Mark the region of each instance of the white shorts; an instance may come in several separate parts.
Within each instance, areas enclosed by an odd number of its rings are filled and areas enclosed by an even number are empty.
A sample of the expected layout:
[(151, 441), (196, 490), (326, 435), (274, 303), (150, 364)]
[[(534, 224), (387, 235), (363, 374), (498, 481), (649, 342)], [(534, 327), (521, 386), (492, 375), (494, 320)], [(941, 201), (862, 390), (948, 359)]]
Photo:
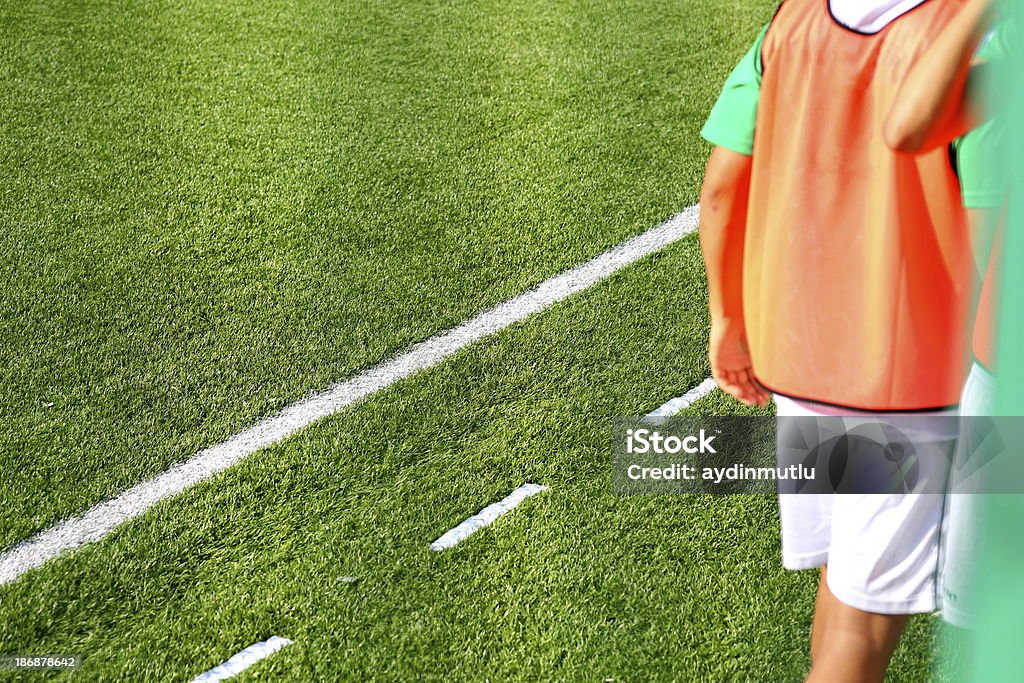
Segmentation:
[[(944, 496), (940, 494), (788, 494), (779, 496), (781, 521), (783, 566), (792, 571), (828, 565), (828, 588), (843, 603), (864, 611), (886, 614), (908, 614), (934, 611), (936, 607), (937, 577), (940, 533), (944, 508)], [(824, 406), (776, 395), (775, 399), (778, 417), (838, 417), (857, 416), (872, 422), (884, 420), (884, 416)], [(942, 429), (935, 428), (931, 434), (915, 434), (914, 439), (929, 439), (940, 448), (952, 450), (956, 438), (955, 419), (941, 421)], [(955, 416), (955, 410), (925, 414), (929, 416)], [(934, 425), (934, 419), (924, 424)]]
[[(947, 516), (940, 564), (941, 568), (940, 604), (943, 618), (949, 623), (962, 628), (974, 628), (976, 624), (977, 602), (977, 587), (979, 576), (978, 558), (981, 554), (982, 530), (984, 526), (984, 496), (977, 493), (951, 493), (947, 505)], [(961, 414), (965, 416), (982, 417), (995, 415), (995, 378), (980, 365), (975, 363), (965, 384), (961, 399)], [(969, 491), (973, 482), (968, 480), (954, 489)], [(975, 478), (981, 480), (980, 472)]]

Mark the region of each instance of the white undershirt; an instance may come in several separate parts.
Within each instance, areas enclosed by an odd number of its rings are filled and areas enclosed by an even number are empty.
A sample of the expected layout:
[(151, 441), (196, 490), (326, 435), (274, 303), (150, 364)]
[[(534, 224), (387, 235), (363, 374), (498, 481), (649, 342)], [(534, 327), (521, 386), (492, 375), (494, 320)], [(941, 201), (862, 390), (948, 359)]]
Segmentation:
[(865, 33), (876, 33), (880, 31), (891, 22), (920, 5), (927, 0), (829, 0), (830, 9), (835, 19), (848, 28)]

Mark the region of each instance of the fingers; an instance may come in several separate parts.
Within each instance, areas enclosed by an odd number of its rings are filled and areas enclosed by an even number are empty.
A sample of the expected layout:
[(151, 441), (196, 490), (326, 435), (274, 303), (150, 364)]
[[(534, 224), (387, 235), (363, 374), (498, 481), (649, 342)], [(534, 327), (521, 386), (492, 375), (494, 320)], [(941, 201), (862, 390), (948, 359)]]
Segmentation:
[(752, 371), (749, 368), (742, 371), (743, 379), (748, 389), (753, 397), (754, 404), (761, 406), (766, 406), (771, 397), (769, 393), (764, 388), (755, 378)]
[(749, 378), (749, 372), (745, 370), (728, 373), (731, 386), (736, 389), (735, 396), (746, 405), (750, 406), (757, 405), (758, 398), (756, 389)]
[(730, 370), (714, 369), (713, 376), (721, 389), (741, 402), (749, 406), (766, 406), (771, 396), (754, 378), (749, 368), (745, 368), (741, 370)]
[(740, 377), (740, 373), (733, 371), (725, 371), (719, 370), (713, 374), (719, 386), (723, 391), (746, 405), (753, 405), (753, 400), (749, 387), (742, 382)]

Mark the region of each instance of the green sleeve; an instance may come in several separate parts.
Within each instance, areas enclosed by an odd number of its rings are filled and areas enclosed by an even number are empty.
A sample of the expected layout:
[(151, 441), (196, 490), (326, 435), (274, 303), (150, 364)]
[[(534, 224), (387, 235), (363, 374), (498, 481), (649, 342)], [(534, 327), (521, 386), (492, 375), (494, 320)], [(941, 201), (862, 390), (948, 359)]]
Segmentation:
[(971, 209), (997, 209), (1003, 205), (1008, 189), (1008, 180), (998, 157), (1004, 137), (1004, 127), (998, 118), (984, 124), (954, 142), (954, 149), (956, 153), (957, 169), (960, 181), (963, 205)]
[[(1008, 182), (998, 156), (1004, 140), (1005, 124), (998, 117), (983, 124), (954, 142), (958, 172), (964, 207), (974, 209), (996, 209), (1001, 207), (1006, 197)], [(987, 36), (977, 52), (977, 59), (981, 61), (997, 61), (1006, 58), (1009, 26), (1003, 21)]]
[(716, 103), (708, 119), (701, 132), (701, 136), (711, 143), (748, 156), (752, 154), (753, 149), (754, 133), (763, 67), (761, 60), (761, 48), (768, 28), (767, 24), (761, 31), (753, 45), (730, 74)]

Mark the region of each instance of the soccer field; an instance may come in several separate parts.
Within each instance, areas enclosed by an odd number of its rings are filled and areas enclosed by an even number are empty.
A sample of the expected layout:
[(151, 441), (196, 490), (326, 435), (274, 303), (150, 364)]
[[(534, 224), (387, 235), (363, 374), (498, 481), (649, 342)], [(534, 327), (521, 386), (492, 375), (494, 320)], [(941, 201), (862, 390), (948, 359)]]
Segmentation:
[[(726, 75), (775, 8), (771, 0), (382, 2), (103, 1), (0, 4), (0, 248), (4, 272), (0, 314), (0, 547), (8, 559), (21, 544), (257, 424), (293, 403), (397, 358), (473, 317), (662, 224), (695, 203), (708, 147), (697, 135)], [(816, 576), (781, 569), (776, 501), (764, 496), (616, 496), (609, 485), (611, 417), (648, 413), (708, 378), (706, 291), (697, 237), (692, 234), (303, 428), (142, 513), (95, 542), (22, 571), (0, 587), (0, 653), (80, 653), (83, 667), (62, 675), (75, 680), (187, 681), (271, 635), (293, 641), (232, 680), (800, 681)], [(431, 541), (527, 482), (549, 487), (454, 547), (435, 552)], [(929, 680), (934, 618), (918, 617), (895, 657), (891, 680)], [(696, 414), (751, 413), (716, 391), (685, 409)], [(46, 673), (0, 671), (0, 678), (35, 680)]]

